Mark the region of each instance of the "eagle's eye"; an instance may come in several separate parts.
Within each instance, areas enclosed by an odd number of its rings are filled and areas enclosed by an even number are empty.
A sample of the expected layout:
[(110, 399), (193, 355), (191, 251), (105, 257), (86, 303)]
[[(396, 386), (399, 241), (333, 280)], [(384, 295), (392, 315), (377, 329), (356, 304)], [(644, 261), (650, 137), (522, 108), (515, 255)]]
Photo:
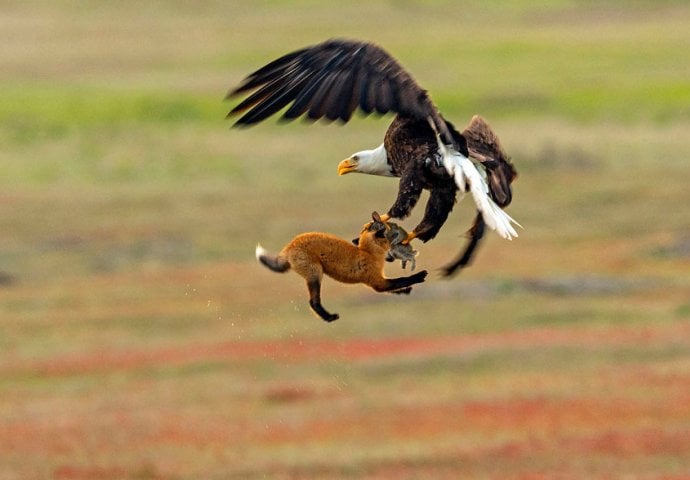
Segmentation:
[(359, 160), (359, 159), (358, 155), (354, 155), (352, 158), (353, 161), (358, 162)]

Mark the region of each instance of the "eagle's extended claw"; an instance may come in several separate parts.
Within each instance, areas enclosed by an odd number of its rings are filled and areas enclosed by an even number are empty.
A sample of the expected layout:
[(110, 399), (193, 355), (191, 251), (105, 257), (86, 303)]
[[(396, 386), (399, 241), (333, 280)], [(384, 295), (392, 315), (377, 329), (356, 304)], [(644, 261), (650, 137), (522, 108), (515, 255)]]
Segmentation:
[(411, 241), (417, 237), (417, 234), (414, 232), (410, 232), (409, 234), (408, 232), (407, 238), (402, 241), (401, 243), (402, 245), (406, 245), (410, 243)]

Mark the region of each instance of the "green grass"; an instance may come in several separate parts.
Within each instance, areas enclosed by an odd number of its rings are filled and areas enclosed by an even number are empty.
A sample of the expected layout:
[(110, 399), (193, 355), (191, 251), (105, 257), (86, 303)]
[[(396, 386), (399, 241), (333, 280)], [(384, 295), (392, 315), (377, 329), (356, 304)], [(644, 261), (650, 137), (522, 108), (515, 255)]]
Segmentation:
[[(690, 228), (690, 116), (689, 7), (681, 1), (584, 1), (352, 2), (337, 5), (320, 2), (76, 2), (9, 2), (0, 18), (0, 331), (0, 478), (279, 478), (681, 478), (687, 474), (690, 362), (688, 338), (690, 265), (686, 247)], [(309, 312), (306, 288), (295, 274), (275, 275), (256, 265), (253, 253), (257, 241), (275, 251), (297, 233), (318, 229), (353, 238), (372, 210), (387, 210), (397, 193), (396, 181), (363, 176), (338, 177), (334, 169), (341, 158), (379, 143), (390, 118), (355, 118), (346, 126), (269, 121), (250, 129), (231, 129), (224, 94), (247, 74), (282, 53), (335, 36), (375, 40), (395, 55), (431, 93), (445, 115), (460, 127), (478, 112), (491, 122), (520, 172), (510, 213), (526, 228), (510, 243), (489, 234), (471, 268), (446, 282), (434, 272), (459, 251), (474, 210), (465, 198), (435, 241), (420, 246), (419, 266), (435, 273), (408, 297), (386, 296), (325, 280), (324, 305), (342, 315), (339, 321), (326, 326)], [(421, 205), (404, 226), (413, 227), (424, 212)], [(389, 274), (406, 273), (391, 264)]]

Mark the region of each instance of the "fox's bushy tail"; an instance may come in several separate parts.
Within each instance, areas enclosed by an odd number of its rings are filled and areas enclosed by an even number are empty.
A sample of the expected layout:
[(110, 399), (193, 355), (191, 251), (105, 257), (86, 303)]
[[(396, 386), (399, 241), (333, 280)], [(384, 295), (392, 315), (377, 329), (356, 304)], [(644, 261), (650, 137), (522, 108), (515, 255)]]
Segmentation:
[(284, 257), (272, 255), (268, 252), (258, 243), (255, 251), (257, 260), (271, 270), (275, 272), (283, 273), (290, 269), (290, 265), (288, 261)]

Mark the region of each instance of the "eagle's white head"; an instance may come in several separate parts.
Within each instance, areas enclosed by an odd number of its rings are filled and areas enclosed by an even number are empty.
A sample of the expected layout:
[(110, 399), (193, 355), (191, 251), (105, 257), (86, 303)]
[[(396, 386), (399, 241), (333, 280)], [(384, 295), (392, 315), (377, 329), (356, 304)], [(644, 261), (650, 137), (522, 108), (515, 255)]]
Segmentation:
[(355, 153), (350, 157), (340, 162), (338, 166), (338, 174), (341, 175), (354, 172), (383, 176), (395, 176), (392, 171), (392, 168), (388, 161), (386, 151), (383, 144), (372, 150), (366, 150)]

